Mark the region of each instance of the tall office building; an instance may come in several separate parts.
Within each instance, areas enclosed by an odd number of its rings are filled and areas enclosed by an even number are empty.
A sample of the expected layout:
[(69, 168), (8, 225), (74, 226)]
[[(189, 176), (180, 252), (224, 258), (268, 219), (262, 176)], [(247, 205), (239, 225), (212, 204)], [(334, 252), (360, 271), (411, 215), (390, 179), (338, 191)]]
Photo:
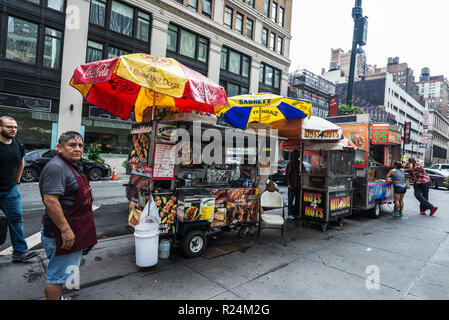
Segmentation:
[(423, 68), (420, 77), (420, 81), (415, 83), (417, 87), (416, 91), (416, 95), (422, 98), (430, 111), (434, 110), (437, 111), (447, 120), (449, 120), (449, 84), (448, 80), (445, 76), (441, 75), (435, 76), (431, 76), (429, 68)]
[(84, 132), (86, 144), (100, 144), (105, 152), (127, 153), (131, 122), (121, 120), (102, 110), (84, 103), (80, 94), (68, 85), (76, 65), (129, 53), (142, 52), (156, 56), (171, 57), (214, 80), (226, 89), (228, 96), (253, 92), (271, 92), (286, 95), (290, 62), (291, 20), (292, 0), (73, 0), (0, 0), (0, 114), (9, 114), (17, 119), (21, 127), (19, 136), (30, 148), (50, 146), (59, 132), (73, 128)]
[(400, 63), (399, 57), (394, 58), (390, 57), (388, 60), (387, 66), (382, 68), (376, 68), (375, 73), (387, 72), (391, 74), (394, 82), (411, 96), (415, 96), (415, 77), (413, 73), (413, 69), (409, 68), (408, 63)]

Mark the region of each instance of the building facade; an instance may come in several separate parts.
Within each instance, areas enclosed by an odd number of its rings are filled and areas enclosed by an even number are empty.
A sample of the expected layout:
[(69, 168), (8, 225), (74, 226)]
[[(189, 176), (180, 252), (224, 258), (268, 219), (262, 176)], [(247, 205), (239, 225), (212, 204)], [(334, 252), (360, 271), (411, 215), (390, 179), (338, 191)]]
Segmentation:
[(323, 117), (329, 117), (329, 99), (335, 95), (335, 84), (307, 70), (303, 69), (301, 70), (297, 70), (289, 74), (289, 81), (288, 96), (293, 98), (308, 99), (312, 104), (312, 111), (314, 116)]
[(415, 81), (415, 77), (413, 73), (413, 69), (409, 68), (408, 63), (399, 63), (399, 57), (394, 58), (390, 57), (388, 60), (387, 66), (382, 68), (376, 68), (375, 73), (387, 72), (391, 74), (394, 82), (411, 96), (415, 96), (416, 88)]
[(87, 144), (100, 144), (104, 152), (127, 153), (131, 121), (123, 121), (102, 110), (84, 103), (80, 94), (68, 85), (76, 65), (135, 52), (143, 52), (156, 56), (171, 57), (222, 85), (230, 96), (252, 92), (269, 92), (287, 95), (290, 60), (291, 22), (292, 0), (284, 0), (114, 0), (0, 0), (0, 22), (2, 26), (0, 34), (0, 113), (14, 116), (22, 127), (18, 136), (32, 147), (50, 147), (57, 136), (55, 132), (80, 125)]
[(429, 111), (428, 133), (427, 133), (428, 137), (425, 150), (425, 156), (424, 160), (426, 165), (429, 166), (440, 163), (446, 163), (448, 160), (449, 136), (449, 123), (448, 119), (435, 110)]
[(423, 68), (420, 77), (420, 81), (416, 83), (416, 96), (422, 99), (429, 109), (430, 110), (434, 110), (439, 112), (445, 119), (449, 120), (449, 83), (446, 77), (442, 75), (436, 76), (430, 76), (430, 72), (429, 68)]
[[(371, 120), (375, 123), (389, 123), (393, 125), (399, 125), (403, 127), (406, 122), (411, 122), (410, 144), (405, 145), (404, 153), (406, 157), (414, 156), (423, 161), (424, 149), (418, 146), (423, 139), (423, 123), (424, 107), (394, 82), (392, 75), (388, 73), (381, 73), (376, 75), (368, 76), (363, 80), (354, 82), (354, 90), (353, 105), (361, 107), (370, 115)], [(337, 94), (339, 99), (339, 103), (346, 103), (347, 84), (337, 84)]]
[[(340, 48), (336, 49), (331, 49), (330, 70), (328, 71), (341, 70), (341, 77), (349, 77), (350, 68), (351, 52), (346, 53)], [(375, 73), (375, 67), (367, 63), (367, 58), (366, 54), (363, 49), (359, 48), (357, 50), (354, 75), (354, 80), (357, 81), (363, 78), (363, 77), (371, 75)]]

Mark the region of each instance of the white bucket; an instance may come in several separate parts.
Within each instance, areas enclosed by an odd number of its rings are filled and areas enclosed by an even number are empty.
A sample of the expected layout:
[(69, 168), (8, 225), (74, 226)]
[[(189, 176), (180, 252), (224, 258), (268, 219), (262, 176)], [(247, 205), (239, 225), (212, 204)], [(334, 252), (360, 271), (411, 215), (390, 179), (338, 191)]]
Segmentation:
[(168, 259), (170, 254), (170, 241), (167, 239), (163, 239), (160, 241), (159, 248), (159, 258), (164, 259)]
[(152, 266), (157, 264), (158, 260), (159, 231), (159, 225), (156, 223), (144, 223), (137, 225), (134, 229), (135, 244), (136, 256), (136, 262), (137, 266), (142, 267), (147, 267)]

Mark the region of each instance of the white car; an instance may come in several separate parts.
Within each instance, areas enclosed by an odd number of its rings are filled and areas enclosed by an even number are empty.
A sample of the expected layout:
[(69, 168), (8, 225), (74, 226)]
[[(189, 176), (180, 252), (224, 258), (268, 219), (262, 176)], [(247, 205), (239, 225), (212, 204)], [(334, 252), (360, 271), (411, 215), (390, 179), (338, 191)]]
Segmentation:
[(430, 169), (439, 171), (441, 173), (446, 176), (449, 176), (449, 164), (447, 163), (445, 164), (436, 164), (430, 167)]

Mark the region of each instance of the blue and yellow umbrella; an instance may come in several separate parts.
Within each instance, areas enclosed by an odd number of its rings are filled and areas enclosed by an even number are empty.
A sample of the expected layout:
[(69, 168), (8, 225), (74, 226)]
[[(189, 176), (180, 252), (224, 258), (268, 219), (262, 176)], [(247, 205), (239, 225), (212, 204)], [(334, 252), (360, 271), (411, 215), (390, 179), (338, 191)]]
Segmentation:
[(232, 97), (228, 97), (228, 106), (216, 108), (215, 112), (217, 116), (223, 115), (224, 122), (236, 128), (246, 129), (249, 123), (254, 122), (269, 124), (284, 120), (310, 118), (312, 111), (312, 106), (310, 102), (306, 100), (287, 98), (282, 96), (266, 93), (260, 93), (249, 95), (241, 95)]

